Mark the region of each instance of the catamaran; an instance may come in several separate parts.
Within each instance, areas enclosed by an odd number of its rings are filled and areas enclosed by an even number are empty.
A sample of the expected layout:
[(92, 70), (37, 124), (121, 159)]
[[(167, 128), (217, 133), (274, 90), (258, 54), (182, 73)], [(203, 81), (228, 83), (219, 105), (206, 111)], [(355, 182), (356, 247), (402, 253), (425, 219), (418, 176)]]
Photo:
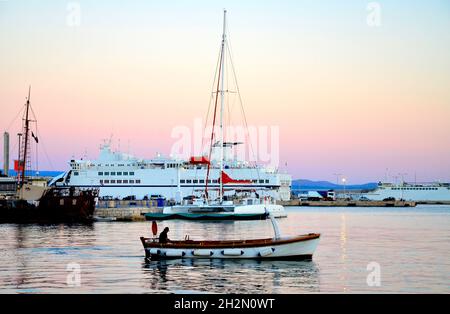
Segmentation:
[[(230, 63), (232, 67), (232, 62), (227, 62), (226, 57), (231, 58), (228, 45), (226, 27), (226, 11), (224, 11), (223, 24), (223, 29), (217, 76), (215, 81), (214, 102), (214, 106), (212, 119), (213, 120), (209, 146), (209, 155), (199, 157), (193, 160), (200, 164), (206, 164), (206, 173), (204, 191), (201, 196), (188, 201), (183, 204), (172, 206), (168, 206), (163, 209), (163, 213), (148, 213), (145, 215), (148, 220), (159, 219), (193, 219), (197, 220), (204, 219), (265, 219), (268, 213), (276, 217), (286, 217), (287, 215), (283, 206), (276, 204), (273, 198), (261, 195), (255, 191), (246, 191), (243, 196), (238, 193), (228, 199), (224, 197), (224, 190), (231, 184), (249, 185), (253, 182), (249, 180), (237, 180), (231, 177), (224, 166), (224, 148), (236, 143), (225, 141), (224, 122), (225, 94), (230, 92), (228, 86), (225, 86), (225, 68)], [(212, 151), (215, 146), (219, 151), (219, 155), (218, 170), (219, 174), (217, 194), (214, 194), (217, 198), (211, 198), (209, 184), (211, 177), (211, 159)], [(216, 121), (218, 111), (219, 120), (218, 123), (218, 137), (216, 134)], [(233, 73), (236, 71), (232, 68)]]

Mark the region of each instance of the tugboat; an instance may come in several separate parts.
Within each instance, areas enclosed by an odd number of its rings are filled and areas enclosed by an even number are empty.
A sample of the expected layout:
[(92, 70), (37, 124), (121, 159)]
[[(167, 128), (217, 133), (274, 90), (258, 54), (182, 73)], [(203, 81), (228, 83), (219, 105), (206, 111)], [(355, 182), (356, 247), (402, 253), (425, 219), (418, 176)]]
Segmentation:
[(11, 196), (7, 196), (0, 199), (0, 223), (33, 223), (88, 222), (93, 220), (93, 215), (95, 208), (96, 199), (98, 195), (98, 189), (87, 189), (83, 190), (72, 187), (48, 187), (45, 181), (33, 179), (31, 176), (27, 175), (26, 170), (31, 172), (30, 143), (30, 134), (38, 144), (38, 138), (30, 129), (30, 122), (36, 122), (29, 117), (31, 108), (30, 101), (30, 86), (23, 121), (23, 132), (24, 140), (21, 146), (19, 136), (19, 157), (15, 165), (17, 176), (16, 180), (17, 190), (15, 194)]

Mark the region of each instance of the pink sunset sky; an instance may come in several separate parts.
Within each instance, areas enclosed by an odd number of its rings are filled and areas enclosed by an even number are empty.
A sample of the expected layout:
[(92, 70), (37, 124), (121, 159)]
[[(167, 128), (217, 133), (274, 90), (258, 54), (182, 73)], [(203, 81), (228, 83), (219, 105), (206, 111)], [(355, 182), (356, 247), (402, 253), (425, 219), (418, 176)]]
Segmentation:
[[(297, 178), (336, 181), (335, 173), (343, 173), (349, 184), (383, 180), (387, 171), (390, 178), (406, 172), (405, 180), (432, 181), (450, 181), (450, 4), (445, 1), (379, 1), (380, 24), (369, 26), (368, 20), (368, 1), (178, 1), (19, 1), (0, 1), (0, 129), (11, 133), (11, 160), (17, 157), (17, 134), (20, 130), (20, 119), (13, 119), (23, 107), (30, 83), (32, 87), (31, 102), (38, 119), (38, 131), (44, 148), (40, 148), (39, 166), (40, 170), (66, 170), (71, 156), (96, 158), (100, 142), (113, 134), (116, 148), (120, 138), (121, 148), (143, 158), (152, 158), (157, 151), (168, 155), (175, 140), (170, 136), (175, 126), (193, 127), (194, 119), (205, 118), (221, 39), (222, 8), (227, 7), (230, 40), (242, 98), (249, 124), (256, 126), (278, 126), (280, 131), (279, 167)], [(79, 8), (79, 20), (73, 18)]]

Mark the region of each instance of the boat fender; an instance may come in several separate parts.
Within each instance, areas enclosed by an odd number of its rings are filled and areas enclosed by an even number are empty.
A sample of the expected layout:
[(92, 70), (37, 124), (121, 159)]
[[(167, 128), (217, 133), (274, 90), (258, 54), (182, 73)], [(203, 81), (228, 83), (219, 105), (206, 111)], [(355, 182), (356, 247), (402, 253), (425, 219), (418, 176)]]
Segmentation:
[(151, 249), (150, 250), (150, 254), (155, 255), (160, 255), (161, 251), (158, 249), (153, 248)]
[(270, 255), (274, 252), (273, 249), (274, 248), (266, 248), (261, 250), (260, 250), (258, 254), (258, 256), (262, 257)]
[(192, 255), (197, 256), (211, 256), (215, 253), (213, 251), (207, 250), (203, 250), (199, 249), (197, 250), (192, 250)]
[(173, 250), (169, 250), (165, 252), (164, 255), (168, 257), (182, 257), (186, 254), (185, 253), (184, 251), (179, 252), (181, 251)]
[(231, 256), (239, 256), (244, 254), (244, 251), (239, 249), (226, 249), (221, 251), (222, 255)]

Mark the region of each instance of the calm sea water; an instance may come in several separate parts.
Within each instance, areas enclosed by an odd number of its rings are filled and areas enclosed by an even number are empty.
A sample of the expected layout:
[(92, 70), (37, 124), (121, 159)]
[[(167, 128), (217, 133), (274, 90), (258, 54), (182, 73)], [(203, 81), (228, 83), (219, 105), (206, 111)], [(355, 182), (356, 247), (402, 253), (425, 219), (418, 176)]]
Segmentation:
[[(321, 241), (312, 261), (265, 261), (181, 260), (145, 262), (143, 249), (138, 237), (150, 235), (151, 224), (147, 222), (97, 222), (91, 225), (22, 225), (6, 224), (0, 225), (0, 293), (304, 293), (332, 292), (363, 293), (450, 293), (450, 206), (419, 206), (415, 208), (286, 208), (290, 217), (278, 220), (282, 233), (291, 235), (315, 232), (322, 233)], [(170, 239), (181, 239), (188, 233), (191, 239), (221, 239), (265, 237), (272, 234), (271, 221), (201, 222), (168, 221), (159, 224), (160, 231), (165, 225), (170, 227)], [(367, 269), (370, 262), (378, 263), (380, 272), (380, 286), (368, 286), (367, 275), (374, 275), (373, 268)]]

